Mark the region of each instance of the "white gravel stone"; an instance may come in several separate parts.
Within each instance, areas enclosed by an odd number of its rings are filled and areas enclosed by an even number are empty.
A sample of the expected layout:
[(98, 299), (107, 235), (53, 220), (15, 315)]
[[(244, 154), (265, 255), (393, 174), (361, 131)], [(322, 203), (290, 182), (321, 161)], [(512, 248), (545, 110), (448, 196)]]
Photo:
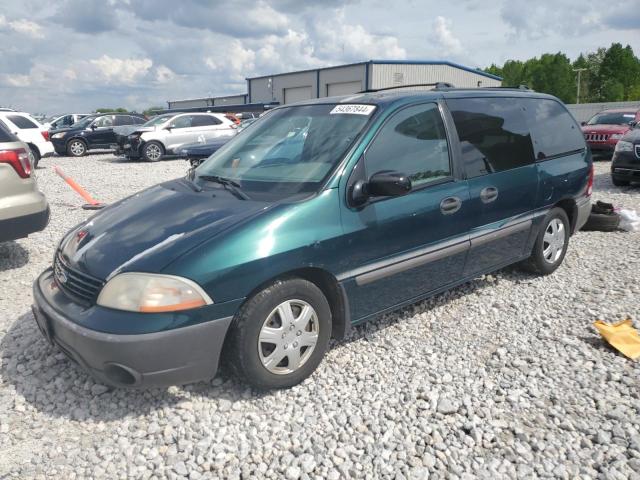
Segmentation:
[[(548, 278), (538, 278), (510, 268), (480, 278), (438, 296), (355, 328), (347, 340), (334, 345), (313, 377), (290, 390), (258, 393), (222, 373), (211, 382), (165, 389), (137, 390), (107, 389), (91, 380), (84, 372), (41, 338), (30, 312), (32, 281), (50, 263), (57, 243), (66, 231), (92, 214), (80, 208), (83, 201), (52, 172), (56, 164), (100, 201), (113, 202), (141, 189), (186, 173), (186, 161), (170, 160), (153, 164), (121, 161), (108, 154), (92, 154), (80, 159), (57, 157), (43, 159), (36, 175), (53, 209), (50, 226), (28, 238), (0, 245), (0, 478), (310, 478), (462, 478), (637, 478), (640, 471), (640, 403), (637, 392), (640, 366), (607, 347), (591, 326), (596, 318), (613, 321), (630, 316), (637, 322), (640, 317), (640, 233), (579, 232), (571, 239), (564, 265)], [(640, 211), (640, 187), (616, 188), (610, 183), (609, 162), (597, 162), (594, 197)]]

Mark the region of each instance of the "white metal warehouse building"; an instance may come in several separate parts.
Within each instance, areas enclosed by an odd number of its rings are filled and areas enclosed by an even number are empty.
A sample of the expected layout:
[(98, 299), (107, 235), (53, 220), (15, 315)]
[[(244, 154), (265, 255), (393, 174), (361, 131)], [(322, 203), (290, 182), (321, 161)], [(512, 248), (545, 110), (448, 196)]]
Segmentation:
[[(310, 99), (352, 94), (367, 90), (421, 84), (433, 84), (439, 82), (445, 82), (461, 88), (494, 87), (501, 86), (501, 78), (482, 71), (447, 61), (411, 61), (372, 60), (351, 64), (247, 78), (247, 94), (222, 97), (213, 97), (168, 101), (169, 109), (216, 107), (225, 105), (262, 104), (286, 104)], [(408, 87), (408, 89), (429, 89), (433, 87)]]

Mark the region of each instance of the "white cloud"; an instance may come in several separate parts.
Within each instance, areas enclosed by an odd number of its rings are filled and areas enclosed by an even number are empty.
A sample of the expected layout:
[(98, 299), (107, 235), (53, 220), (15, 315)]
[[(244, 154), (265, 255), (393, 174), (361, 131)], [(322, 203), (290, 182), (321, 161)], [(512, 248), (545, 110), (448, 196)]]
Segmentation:
[(175, 73), (171, 69), (164, 65), (159, 65), (155, 70), (155, 81), (158, 83), (167, 83), (175, 78)]
[(433, 23), (433, 32), (430, 37), (430, 38), (437, 46), (443, 56), (457, 56), (462, 54), (464, 50), (461, 41), (456, 37), (451, 29), (452, 25), (452, 21), (438, 15)]
[(6, 19), (5, 15), (0, 15), (0, 30), (4, 29), (8, 29), (21, 34), (29, 36), (33, 38), (44, 38), (44, 35), (42, 31), (42, 27), (38, 24), (32, 21), (24, 19), (13, 20), (11, 21)]
[(128, 58), (123, 59), (111, 57), (105, 54), (99, 58), (90, 60), (89, 63), (96, 67), (101, 74), (105, 77), (105, 83), (120, 84), (130, 84), (147, 75), (153, 64), (152, 60), (147, 58), (138, 59)]

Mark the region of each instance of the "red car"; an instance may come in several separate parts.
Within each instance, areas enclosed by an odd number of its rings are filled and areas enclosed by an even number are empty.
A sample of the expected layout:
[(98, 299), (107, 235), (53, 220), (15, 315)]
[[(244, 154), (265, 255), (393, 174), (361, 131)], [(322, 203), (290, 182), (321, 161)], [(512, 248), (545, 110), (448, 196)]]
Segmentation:
[(609, 110), (604, 110), (596, 114), (587, 122), (582, 122), (582, 129), (586, 142), (594, 153), (613, 153), (618, 140), (637, 123), (640, 122), (640, 110), (618, 109), (613, 109)]

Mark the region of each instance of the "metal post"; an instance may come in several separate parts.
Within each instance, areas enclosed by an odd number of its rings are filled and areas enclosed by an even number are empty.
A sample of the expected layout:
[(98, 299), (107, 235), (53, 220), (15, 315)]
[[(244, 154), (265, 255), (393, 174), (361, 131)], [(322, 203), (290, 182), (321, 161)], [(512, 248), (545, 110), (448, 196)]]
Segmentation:
[(580, 104), (580, 99), (581, 79), (581, 72), (587, 70), (587, 68), (580, 68), (576, 69), (573, 69), (574, 72), (577, 72), (577, 93), (576, 104)]

